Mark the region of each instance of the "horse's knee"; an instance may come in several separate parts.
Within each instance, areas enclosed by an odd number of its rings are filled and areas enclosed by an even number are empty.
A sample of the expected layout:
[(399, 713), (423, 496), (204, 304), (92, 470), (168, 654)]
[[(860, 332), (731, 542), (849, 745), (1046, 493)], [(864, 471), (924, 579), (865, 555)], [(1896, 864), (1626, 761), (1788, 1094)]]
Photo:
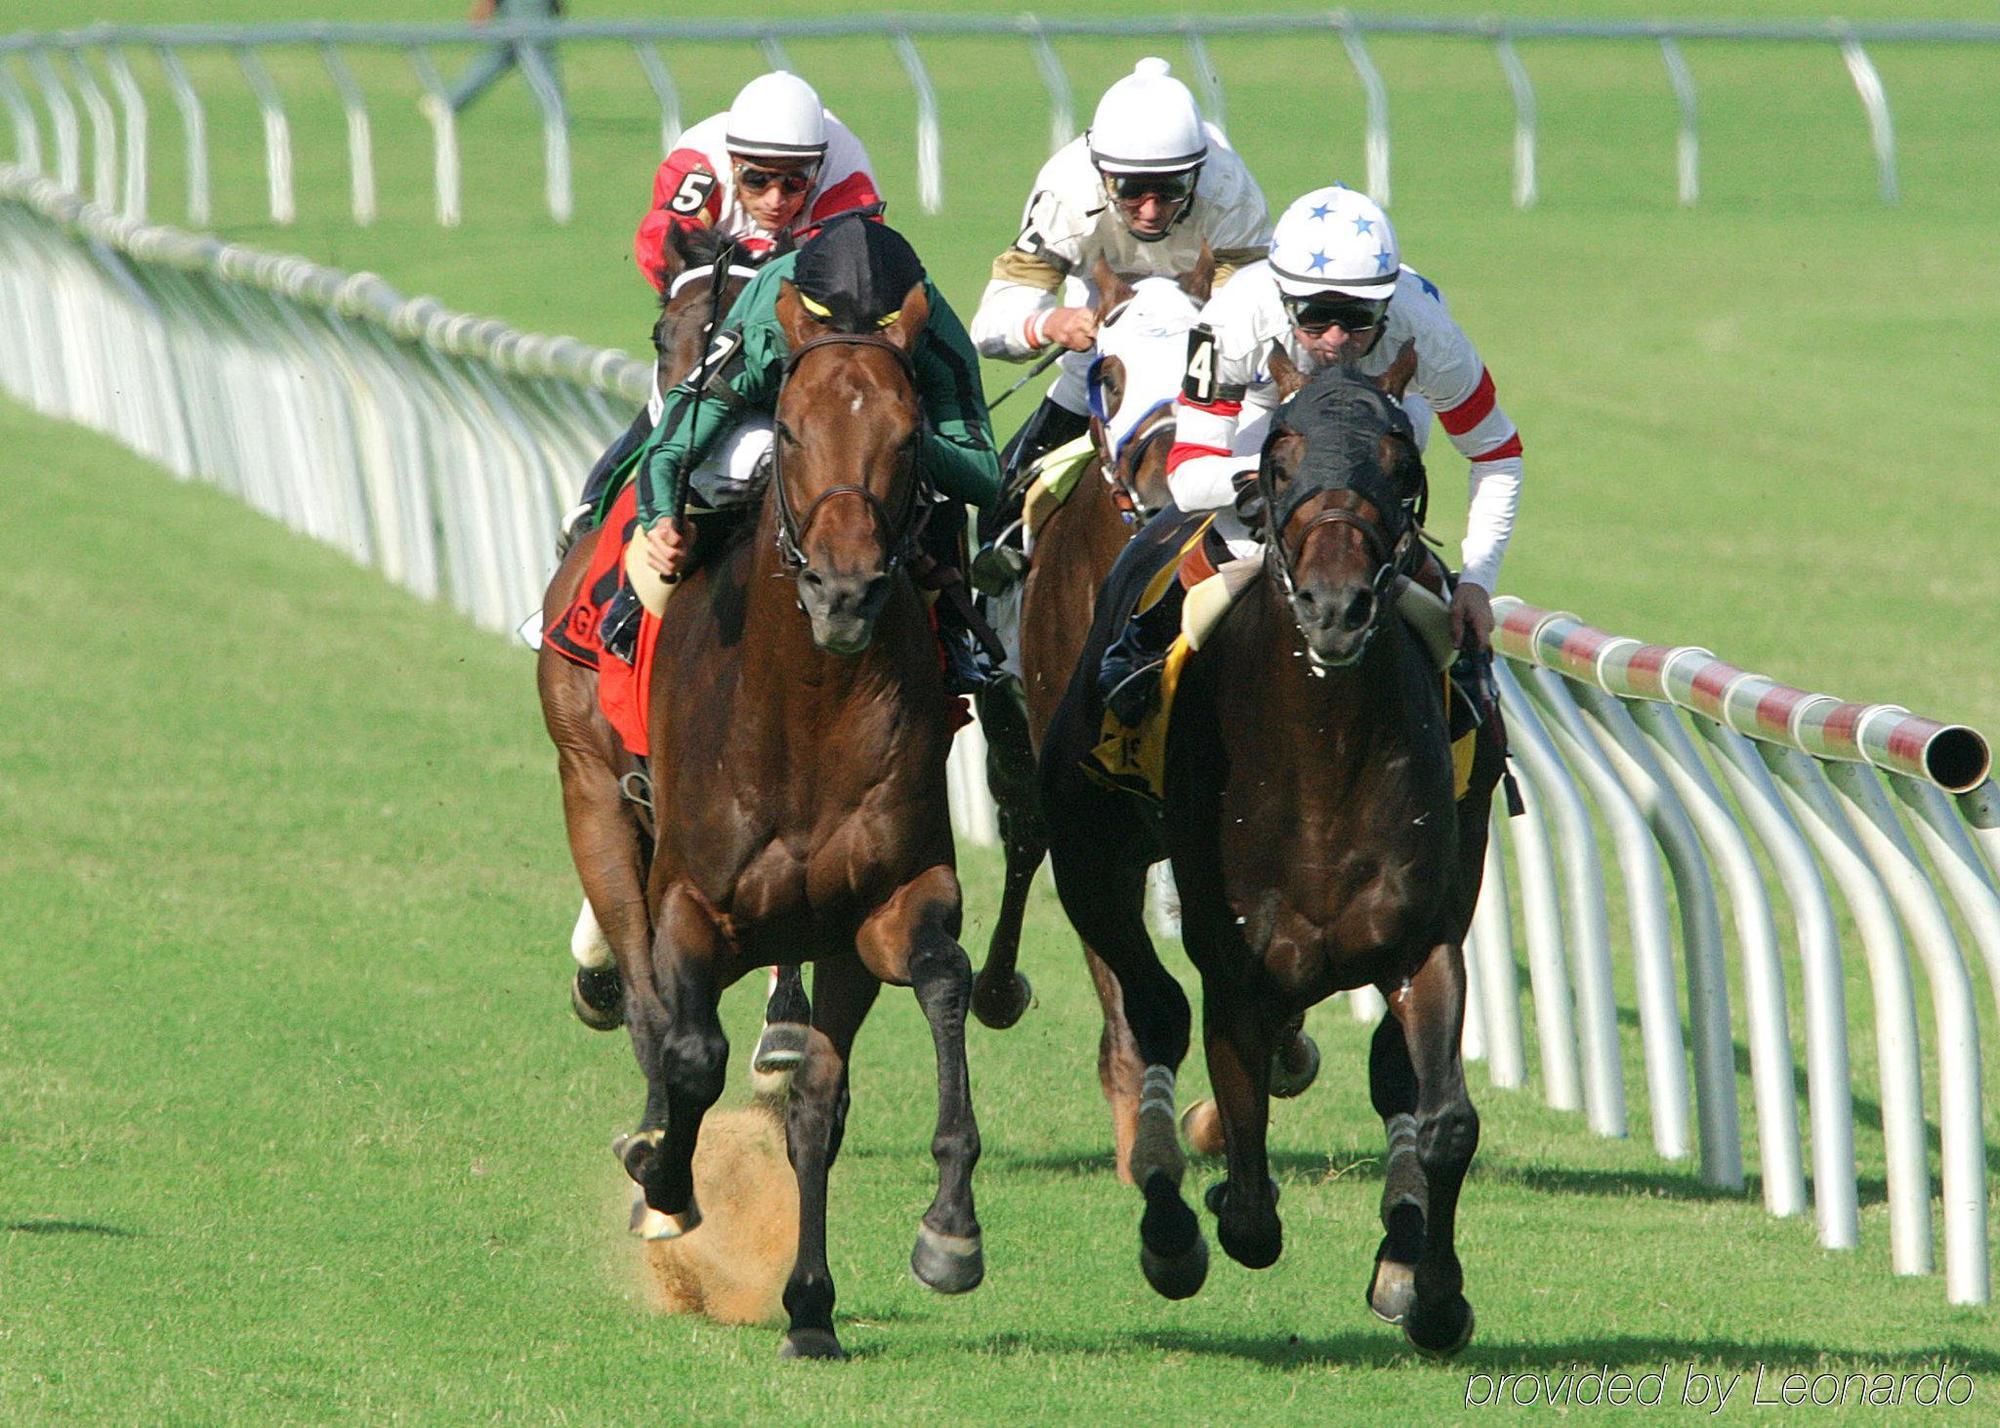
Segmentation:
[(1461, 1170), (1470, 1163), (1479, 1143), (1480, 1125), (1478, 1114), (1469, 1101), (1462, 1101), (1425, 1118), (1419, 1126), (1417, 1144), (1418, 1157), (1427, 1170), (1453, 1168)]

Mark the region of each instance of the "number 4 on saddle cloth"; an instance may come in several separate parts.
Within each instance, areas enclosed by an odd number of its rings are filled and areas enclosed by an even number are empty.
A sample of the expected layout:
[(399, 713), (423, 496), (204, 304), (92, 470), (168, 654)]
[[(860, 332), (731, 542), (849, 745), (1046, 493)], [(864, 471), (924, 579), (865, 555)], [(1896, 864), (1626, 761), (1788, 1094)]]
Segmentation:
[[(1164, 802), (1168, 732), (1182, 670), (1242, 592), (1263, 575), (1263, 562), (1257, 558), (1233, 559), (1212, 528), (1216, 513), (1174, 513), (1156, 518), (1126, 547), (1098, 602), (1099, 617), (1084, 659), (1104, 650), (1095, 675), (1104, 706), (1099, 741), (1082, 763), (1091, 778), (1155, 804)], [(1396, 610), (1428, 649), (1444, 677), (1456, 797), (1463, 797), (1469, 785), (1477, 735), (1489, 697), (1484, 662), (1458, 661), (1451, 645), (1449, 603), (1420, 585), (1404, 580), (1397, 591)], [(1114, 628), (1121, 633), (1107, 646), (1102, 642)]]

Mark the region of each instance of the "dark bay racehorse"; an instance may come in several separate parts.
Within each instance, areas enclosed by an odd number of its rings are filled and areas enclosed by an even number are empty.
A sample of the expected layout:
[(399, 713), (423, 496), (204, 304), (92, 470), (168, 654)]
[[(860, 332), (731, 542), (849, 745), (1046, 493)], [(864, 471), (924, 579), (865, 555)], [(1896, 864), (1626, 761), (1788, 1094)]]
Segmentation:
[[(637, 805), (624, 795), (622, 781), (640, 769), (600, 710), (597, 672), (562, 657), (546, 641), (538, 655), (538, 691), (548, 734), (557, 748), (567, 836), (586, 900), (579, 923), (580, 937), (598, 936), (643, 956), (651, 935), (643, 891), (652, 842)], [(669, 288), (653, 330), (658, 389), (665, 393), (692, 369), (702, 354), (709, 317), (726, 309), (755, 270), (720, 237), (707, 229), (692, 235), (670, 226), (664, 251)], [(543, 628), (560, 618), (574, 601), (601, 539), (615, 539), (600, 527), (582, 533), (561, 561), (545, 593)], [(623, 1021), (622, 992), (615, 970), (578, 970), (572, 989), (572, 1004), (581, 1020), (600, 1030), (614, 1029)]]
[(1272, 1050), (1306, 1008), (1337, 991), (1374, 984), (1390, 1004), (1370, 1051), (1370, 1090), (1390, 1139), (1382, 1207), (1385, 1230), (1368, 1299), (1425, 1353), (1452, 1354), (1470, 1337), (1473, 1320), (1454, 1247), (1456, 1200), (1479, 1135), (1458, 1057), (1465, 991), (1462, 944), (1477, 897), (1490, 801), (1503, 759), (1493, 724), (1481, 733), (1467, 795), (1456, 804), (1441, 677), (1426, 648), (1389, 608), (1395, 581), (1421, 558), (1413, 514), (1424, 476), (1407, 420), (1375, 385), (1337, 368), (1318, 375), (1280, 413), (1259, 474), (1266, 567), (1185, 666), (1167, 749), (1167, 806), (1157, 822), (1080, 770), (1102, 717), (1091, 660), (1116, 634), (1101, 618), (1043, 748), (1043, 801), (1059, 894), (1079, 933), (1115, 973), (1145, 1073), (1130, 1169), (1144, 1196), (1141, 1265), (1154, 1288), (1172, 1298), (1195, 1293), (1207, 1273), (1207, 1244), (1179, 1189), (1185, 1165), (1175, 1133), (1173, 1085), (1191, 1033), (1189, 1003), (1153, 952), (1142, 913), (1145, 867), (1165, 849), (1180, 887), (1185, 944), (1203, 980), (1205, 1050), (1227, 1143), (1227, 1178), (1208, 1193), (1224, 1250), (1253, 1269), (1276, 1260), (1282, 1239), (1265, 1149)]
[(971, 1290), (984, 1274), (970, 1179), (979, 1153), (963, 1040), (971, 964), (957, 940), (962, 908), (945, 793), (950, 705), (926, 606), (906, 570), (927, 498), (915, 463), (922, 418), (910, 356), (930, 312), (923, 285), (910, 289), (895, 320), (878, 332), (844, 333), (815, 322), (788, 281), (776, 303), (790, 355), (776, 405), (776, 464), (753, 531), (676, 586), (659, 629), (650, 730), (659, 831), (647, 891), (653, 937), (645, 948), (618, 945), (628, 1024), (649, 1091), (641, 1126), (618, 1150), (644, 1197), (643, 1232), (665, 1239), (699, 1224), (690, 1165), (703, 1116), (723, 1090), (728, 1046), (715, 1009), (723, 988), (764, 964), (816, 962), (811, 1050), (792, 1083), (786, 1135), (801, 1197), (797, 1263), (785, 1291), (787, 1356), (840, 1357), (825, 1241), (827, 1174), (844, 1134), (851, 1043), (884, 982), (913, 987), (931, 1029), (938, 1066), (937, 1193), (920, 1226), (911, 1269), (940, 1292)]
[[(1022, 587), (1019, 643), (1025, 714), (1005, 694), (983, 700), (980, 712), (989, 736), (989, 781), (998, 806), (1007, 866), (1002, 903), (973, 992), (973, 1011), (994, 1029), (1012, 1026), (1026, 1009), (1031, 991), (1016, 966), (1028, 890), (1047, 850), (1034, 761), (1081, 654), (1104, 578), (1140, 523), (1167, 504), (1166, 459), (1174, 440), (1173, 402), (1186, 353), (1186, 334), (1210, 293), (1216, 266), (1206, 251), (1196, 269), (1176, 285), (1163, 279), (1146, 282), (1145, 333), (1131, 334), (1122, 326), (1140, 292), (1099, 261), (1094, 276), (1101, 356), (1097, 369), (1091, 432), (1097, 452), (1067, 499), (1045, 518), (1035, 535), (1034, 558)], [(1113, 1110), (1119, 1174), (1124, 1175), (1136, 1120), (1140, 1068), (1119, 1005), (1119, 985), (1087, 946), (1085, 956), (1106, 1018), (1099, 1052), (1100, 1082)], [(1164, 353), (1134, 351), (1135, 344), (1164, 348)]]

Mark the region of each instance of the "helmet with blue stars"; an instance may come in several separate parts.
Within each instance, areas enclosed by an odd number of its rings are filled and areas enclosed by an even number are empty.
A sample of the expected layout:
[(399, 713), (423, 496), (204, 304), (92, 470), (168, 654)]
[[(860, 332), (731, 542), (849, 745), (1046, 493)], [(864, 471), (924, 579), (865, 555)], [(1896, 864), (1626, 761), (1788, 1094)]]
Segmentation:
[(1280, 290), (1292, 298), (1332, 292), (1368, 299), (1387, 299), (1394, 290), (1400, 267), (1400, 254), (1394, 231), (1384, 211), (1372, 199), (1341, 184), (1312, 190), (1292, 203), (1277, 221), (1270, 247), (1270, 264)]

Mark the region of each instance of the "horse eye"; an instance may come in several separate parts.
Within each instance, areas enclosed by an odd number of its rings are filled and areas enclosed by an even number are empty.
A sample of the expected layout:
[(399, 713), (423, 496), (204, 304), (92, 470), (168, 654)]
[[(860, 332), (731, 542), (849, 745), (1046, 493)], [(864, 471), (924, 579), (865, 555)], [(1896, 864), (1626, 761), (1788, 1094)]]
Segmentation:
[(774, 422), (774, 429), (779, 439), (788, 444), (795, 446), (799, 445), (798, 439), (789, 427), (782, 421)]

